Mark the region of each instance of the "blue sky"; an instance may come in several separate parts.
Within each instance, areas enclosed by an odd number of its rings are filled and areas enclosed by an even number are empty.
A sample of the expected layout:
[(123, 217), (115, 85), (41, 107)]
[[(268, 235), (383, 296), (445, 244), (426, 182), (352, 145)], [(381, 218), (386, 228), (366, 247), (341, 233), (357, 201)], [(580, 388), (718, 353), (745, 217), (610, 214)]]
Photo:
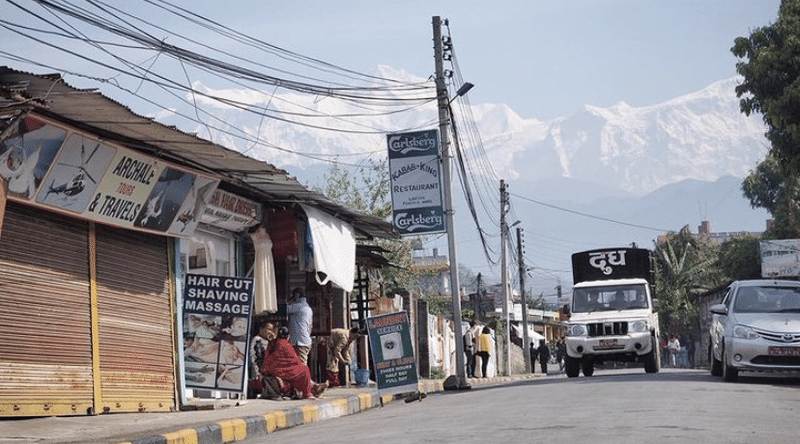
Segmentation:
[[(431, 17), (436, 16), (449, 20), (454, 47), (464, 78), (477, 86), (470, 93), (471, 103), (505, 103), (524, 118), (550, 119), (577, 111), (584, 103), (604, 107), (623, 101), (634, 106), (646, 106), (701, 89), (713, 82), (736, 75), (736, 58), (729, 52), (735, 38), (748, 35), (752, 29), (772, 23), (777, 16), (780, 0), (604, 0), (514, 1), (427, 1), (361, 2), (289, 2), (277, 1), (231, 2), (240, 5), (219, 16), (229, 23), (241, 23), (245, 33), (262, 35), (269, 41), (300, 53), (368, 73), (381, 63), (425, 77), (434, 73)], [(209, 15), (217, 9), (217, 2), (201, 2)], [(264, 14), (248, 14), (248, 5), (259, 5)]]
[[(360, 72), (372, 73), (379, 65), (388, 65), (425, 78), (434, 73), (431, 17), (438, 16), (449, 21), (455, 52), (464, 79), (477, 85), (470, 93), (471, 103), (504, 103), (523, 117), (545, 120), (573, 113), (585, 104), (606, 107), (622, 101), (634, 106), (649, 106), (702, 88), (715, 81), (734, 76), (736, 59), (729, 51), (736, 37), (748, 35), (752, 29), (770, 24), (776, 19), (780, 0), (575, 0), (508, 2), (417, 0), (396, 1), (296, 2), (266, 0), (196, 1), (173, 1), (191, 11), (288, 50)], [(0, 27), (0, 39), (9, 53), (46, 59), (56, 66), (87, 70), (88, 65), (72, 58), (59, 63), (64, 56), (26, 40)], [(19, 10), (3, 0), (0, 4), (0, 18), (16, 23), (29, 20)], [(0, 64), (40, 73), (53, 71), (20, 63), (0, 54)], [(150, 17), (169, 26), (182, 27), (181, 23), (160, 17)], [(67, 77), (67, 81), (78, 86), (91, 86), (91, 82)], [(12, 0), (27, 7), (36, 8), (32, 1)], [(143, 114), (154, 113), (151, 109), (133, 109)], [(112, 88), (100, 87), (105, 93), (114, 96)], [(137, 8), (135, 1), (125, 8)]]

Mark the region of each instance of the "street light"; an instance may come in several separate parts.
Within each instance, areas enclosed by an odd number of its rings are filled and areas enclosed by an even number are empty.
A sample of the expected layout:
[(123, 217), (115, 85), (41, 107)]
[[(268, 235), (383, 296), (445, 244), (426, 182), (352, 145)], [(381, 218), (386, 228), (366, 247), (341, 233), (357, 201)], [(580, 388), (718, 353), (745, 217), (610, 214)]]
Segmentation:
[(456, 98), (464, 95), (474, 87), (474, 85), (473, 84), (469, 82), (465, 82), (457, 91), (455, 96), (454, 99)]

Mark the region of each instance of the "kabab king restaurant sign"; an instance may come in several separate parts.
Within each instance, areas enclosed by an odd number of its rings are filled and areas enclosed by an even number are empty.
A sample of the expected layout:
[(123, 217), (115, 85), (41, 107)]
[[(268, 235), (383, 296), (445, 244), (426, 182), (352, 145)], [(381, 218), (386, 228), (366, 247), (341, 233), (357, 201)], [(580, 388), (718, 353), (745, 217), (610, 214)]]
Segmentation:
[(392, 134), (387, 136), (393, 215), (393, 225), (401, 235), (413, 235), (431, 233), (441, 233), (446, 231), (442, 201), (438, 129), (408, 133)]

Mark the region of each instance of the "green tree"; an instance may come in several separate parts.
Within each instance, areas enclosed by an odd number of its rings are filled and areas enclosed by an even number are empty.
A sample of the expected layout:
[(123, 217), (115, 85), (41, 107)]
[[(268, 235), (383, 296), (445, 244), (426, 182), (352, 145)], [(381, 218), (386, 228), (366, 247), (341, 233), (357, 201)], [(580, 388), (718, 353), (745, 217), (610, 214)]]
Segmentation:
[(459, 284), (464, 290), (468, 294), (476, 291), (477, 287), (477, 274), (469, 268), (463, 265), (464, 264), (459, 264)]
[(743, 82), (735, 88), (740, 101), (740, 110), (747, 115), (756, 112), (761, 113), (767, 126), (766, 136), (771, 144), (770, 152), (777, 161), (785, 176), (796, 176), (800, 170), (800, 115), (797, 111), (800, 107), (800, 0), (783, 0), (780, 5), (778, 18), (773, 24), (753, 30), (749, 37), (737, 37), (730, 51), (740, 60), (736, 65), (737, 72), (743, 77)]
[(758, 279), (761, 275), (759, 239), (750, 235), (746, 237), (734, 238), (725, 242), (720, 246), (718, 264), (724, 276), (730, 280), (749, 279)]
[(655, 249), (656, 257), (655, 264), (656, 294), (659, 301), (659, 317), (662, 332), (669, 332), (686, 334), (695, 333), (698, 313), (695, 297), (723, 282), (724, 278), (717, 267), (716, 260), (718, 254), (715, 248), (697, 241), (685, 229), (680, 232), (668, 234), (665, 242), (657, 243)]
[[(332, 163), (324, 177), (325, 187), (315, 187), (315, 190), (322, 193), (332, 200), (383, 220), (389, 220), (392, 215), (389, 184), (388, 161), (384, 160), (371, 161), (366, 165), (358, 169), (356, 174), (342, 168), (336, 163)], [(382, 248), (388, 252), (383, 255), (392, 265), (381, 270), (384, 281), (388, 287), (398, 287), (411, 289), (413, 281), (421, 274), (414, 269), (413, 248), (413, 240), (405, 239), (375, 239), (367, 243)]]
[(769, 237), (777, 239), (795, 238), (800, 237), (800, 206), (797, 205), (800, 198), (800, 176), (785, 175), (780, 166), (780, 162), (772, 155), (768, 155), (757, 167), (755, 171), (751, 172), (742, 184), (743, 195), (749, 199), (753, 208), (764, 208), (771, 214), (774, 222), (769, 229)]

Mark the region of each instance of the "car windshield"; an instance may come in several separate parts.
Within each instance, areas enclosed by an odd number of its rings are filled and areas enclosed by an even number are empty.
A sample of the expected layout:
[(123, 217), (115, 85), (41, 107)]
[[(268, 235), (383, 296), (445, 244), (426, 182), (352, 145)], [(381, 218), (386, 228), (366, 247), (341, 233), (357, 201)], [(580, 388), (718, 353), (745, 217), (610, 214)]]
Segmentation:
[(633, 284), (627, 285), (610, 286), (599, 288), (579, 288), (574, 290), (572, 312), (578, 312), (613, 311), (621, 310), (649, 308), (649, 302), (646, 295), (645, 284)]
[(752, 287), (740, 287), (737, 292), (734, 303), (734, 312), (743, 313), (770, 313), (793, 312), (800, 312), (800, 287), (784, 287), (754, 286)]

